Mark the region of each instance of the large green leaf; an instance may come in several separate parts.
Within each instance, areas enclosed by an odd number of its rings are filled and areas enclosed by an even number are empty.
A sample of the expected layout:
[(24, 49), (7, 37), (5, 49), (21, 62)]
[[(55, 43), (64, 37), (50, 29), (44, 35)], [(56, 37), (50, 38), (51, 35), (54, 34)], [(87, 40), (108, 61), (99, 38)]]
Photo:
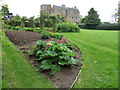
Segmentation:
[(52, 65), (52, 69), (51, 67), (52, 73), (51, 71), (50, 75), (54, 75), (55, 73), (60, 71), (61, 70), (61, 66), (57, 65)]
[(43, 51), (42, 50), (38, 50), (36, 54), (37, 57), (38, 55), (43, 53)]
[(52, 67), (52, 62), (49, 60), (45, 60), (41, 62), (40, 68), (42, 68), (44, 70), (51, 69)]
[(72, 64), (76, 64), (77, 60), (78, 59), (70, 58), (69, 63)]
[(58, 62), (59, 65), (64, 65), (62, 66), (67, 65), (70, 64), (66, 61), (61, 60), (61, 61)]

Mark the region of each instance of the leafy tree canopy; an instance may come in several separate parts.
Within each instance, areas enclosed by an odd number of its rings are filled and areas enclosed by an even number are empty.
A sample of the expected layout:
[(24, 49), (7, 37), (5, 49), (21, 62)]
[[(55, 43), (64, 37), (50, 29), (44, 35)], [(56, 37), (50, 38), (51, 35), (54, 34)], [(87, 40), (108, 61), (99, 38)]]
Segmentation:
[(7, 4), (5, 4), (0, 7), (2, 7), (0, 11), (3, 18), (1, 19), (5, 20), (10, 19), (14, 16), (13, 15), (12, 13), (9, 13), (9, 9)]

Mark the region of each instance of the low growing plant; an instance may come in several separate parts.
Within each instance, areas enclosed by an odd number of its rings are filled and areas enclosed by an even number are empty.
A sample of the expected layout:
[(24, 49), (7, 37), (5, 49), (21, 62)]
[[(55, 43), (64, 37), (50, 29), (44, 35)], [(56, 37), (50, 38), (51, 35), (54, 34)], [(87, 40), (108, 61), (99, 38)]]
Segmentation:
[(68, 41), (67, 40), (66, 45), (69, 49), (74, 51), (78, 51), (77, 47), (75, 47), (73, 43)]
[(78, 56), (74, 53), (74, 52), (67, 47), (66, 44), (60, 44), (56, 42), (52, 41), (49, 42), (53, 45), (50, 46), (46, 49), (45, 49), (47, 42), (46, 42), (39, 40), (35, 43), (37, 44), (33, 51), (30, 51), (30, 55), (34, 55), (36, 56), (38, 61), (40, 61), (40, 69), (45, 70), (51, 70), (51, 71), (50, 75), (54, 75), (55, 73), (60, 71), (62, 68), (62, 66), (69, 65), (73, 66), (77, 64), (76, 63), (78, 62), (78, 60), (73, 58), (74, 55)]
[(55, 38), (61, 40), (61, 38), (64, 36), (62, 35), (58, 35), (54, 33), (50, 32), (49, 31), (49, 35), (51, 38)]
[(45, 30), (43, 30), (40, 35), (41, 35), (41, 38), (44, 39), (49, 39), (49, 37), (50, 37), (48, 32)]

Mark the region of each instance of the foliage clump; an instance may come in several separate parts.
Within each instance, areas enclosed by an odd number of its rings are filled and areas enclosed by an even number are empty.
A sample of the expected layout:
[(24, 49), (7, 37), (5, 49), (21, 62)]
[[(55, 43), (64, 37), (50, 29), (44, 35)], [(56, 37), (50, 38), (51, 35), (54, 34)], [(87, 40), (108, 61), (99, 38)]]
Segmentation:
[(69, 65), (73, 66), (77, 64), (76, 63), (78, 62), (78, 60), (73, 58), (74, 55), (78, 56), (73, 52), (73, 51), (68, 48), (66, 44), (60, 44), (56, 42), (52, 41), (48, 42), (52, 44), (51, 46), (50, 46), (46, 49), (45, 50), (46, 46), (47, 42), (46, 42), (39, 40), (35, 43), (37, 44), (33, 51), (30, 51), (30, 55), (34, 55), (36, 56), (38, 61), (40, 61), (40, 69), (45, 70), (51, 70), (51, 71), (50, 75), (54, 75), (54, 74), (62, 69), (62, 66)]
[(76, 23), (66, 22), (64, 23), (59, 23), (58, 26), (58, 32), (79, 32), (80, 30), (80, 29)]
[(44, 30), (43, 30), (40, 35), (41, 35), (41, 38), (44, 39), (49, 39), (50, 37), (48, 31)]
[(52, 38), (55, 38), (61, 40), (63, 36), (64, 35), (59, 34), (58, 36), (56, 33), (49, 32), (49, 36)]

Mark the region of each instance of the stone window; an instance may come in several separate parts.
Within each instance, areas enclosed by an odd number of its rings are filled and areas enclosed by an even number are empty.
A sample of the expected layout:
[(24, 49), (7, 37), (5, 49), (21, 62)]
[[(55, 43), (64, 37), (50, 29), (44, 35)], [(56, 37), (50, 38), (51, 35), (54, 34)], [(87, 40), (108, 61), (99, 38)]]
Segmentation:
[(61, 10), (59, 10), (59, 13), (61, 13)]
[(65, 10), (63, 10), (64, 15), (65, 14)]

